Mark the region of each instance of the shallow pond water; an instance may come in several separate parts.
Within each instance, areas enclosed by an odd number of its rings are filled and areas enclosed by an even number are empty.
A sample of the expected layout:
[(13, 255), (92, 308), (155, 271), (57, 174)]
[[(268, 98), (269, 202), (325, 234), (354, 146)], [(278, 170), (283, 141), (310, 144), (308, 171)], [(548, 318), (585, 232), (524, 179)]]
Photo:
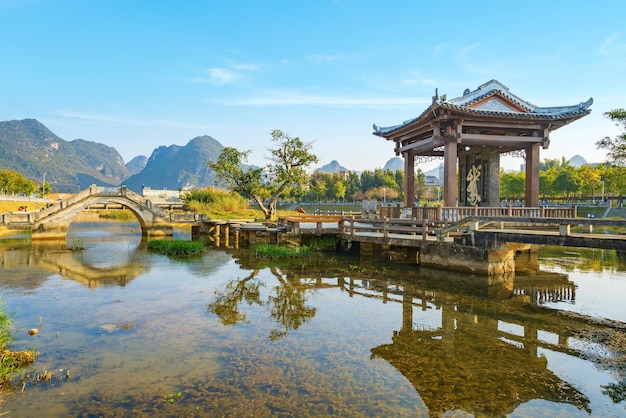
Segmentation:
[[(148, 252), (135, 224), (122, 222), (74, 223), (65, 244), (34, 244), (21, 240), (6, 241), (0, 248), (0, 289), (4, 311), (15, 313), (15, 350), (33, 347), (41, 354), (26, 378), (15, 381), (14, 390), (3, 394), (0, 412), (13, 416), (98, 416), (365, 416), (509, 416), (520, 417), (625, 416), (626, 381), (623, 367), (625, 310), (620, 299), (626, 290), (626, 270), (614, 252), (541, 248), (538, 259), (540, 270), (499, 281), (380, 260), (365, 260), (328, 253), (309, 259), (278, 263), (257, 260), (253, 250), (213, 248), (198, 257), (180, 260)], [(54, 373), (49, 382), (36, 380), (45, 370)], [(83, 246), (83, 251), (67, 251), (67, 247)], [(33, 337), (26, 332), (34, 327), (40, 331)]]

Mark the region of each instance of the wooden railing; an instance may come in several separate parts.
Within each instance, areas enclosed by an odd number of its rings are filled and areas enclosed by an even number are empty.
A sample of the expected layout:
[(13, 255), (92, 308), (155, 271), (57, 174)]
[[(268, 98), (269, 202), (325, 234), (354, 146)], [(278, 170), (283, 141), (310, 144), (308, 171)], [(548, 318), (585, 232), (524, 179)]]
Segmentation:
[(365, 232), (382, 233), (384, 238), (389, 238), (390, 234), (402, 234), (412, 236), (422, 235), (422, 239), (426, 239), (427, 235), (436, 235), (436, 229), (442, 226), (440, 221), (430, 221), (426, 219), (421, 220), (394, 218), (381, 218), (365, 220), (348, 217), (343, 217), (339, 222), (339, 227), (340, 233), (350, 235), (353, 239), (358, 232)]
[(539, 218), (576, 218), (576, 207), (514, 207), (510, 206), (502, 207), (481, 207), (477, 206), (469, 207), (456, 207), (428, 206), (399, 209), (399, 207), (387, 206), (380, 207), (380, 217), (422, 219), (437, 221), (457, 222), (471, 216), (493, 217), (500, 216), (516, 217)]

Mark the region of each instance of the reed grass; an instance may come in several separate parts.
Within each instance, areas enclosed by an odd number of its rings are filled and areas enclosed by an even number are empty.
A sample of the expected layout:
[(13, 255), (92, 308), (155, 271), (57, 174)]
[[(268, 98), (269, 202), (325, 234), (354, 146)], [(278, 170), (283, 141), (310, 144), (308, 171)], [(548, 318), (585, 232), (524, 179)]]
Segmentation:
[(147, 246), (149, 250), (172, 256), (191, 256), (201, 254), (203, 250), (204, 246), (202, 242), (181, 240), (149, 240)]
[(257, 258), (271, 259), (292, 258), (304, 257), (312, 255), (313, 251), (308, 247), (304, 246), (297, 248), (288, 247), (275, 244), (265, 244), (261, 243), (254, 246)]
[(20, 372), (27, 366), (33, 363), (38, 354), (34, 350), (16, 351), (10, 351), (10, 344), (13, 339), (12, 332), (14, 329), (12, 322), (12, 315), (6, 313), (0, 308), (0, 389), (8, 386), (16, 373)]

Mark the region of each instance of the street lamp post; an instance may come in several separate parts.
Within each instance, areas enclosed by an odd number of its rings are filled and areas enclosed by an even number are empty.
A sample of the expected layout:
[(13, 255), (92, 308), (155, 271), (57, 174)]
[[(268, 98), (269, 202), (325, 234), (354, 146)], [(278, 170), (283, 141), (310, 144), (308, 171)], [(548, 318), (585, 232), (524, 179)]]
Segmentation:
[(46, 174), (44, 171), (43, 175), (42, 188), (42, 199), (45, 195), (45, 180)]

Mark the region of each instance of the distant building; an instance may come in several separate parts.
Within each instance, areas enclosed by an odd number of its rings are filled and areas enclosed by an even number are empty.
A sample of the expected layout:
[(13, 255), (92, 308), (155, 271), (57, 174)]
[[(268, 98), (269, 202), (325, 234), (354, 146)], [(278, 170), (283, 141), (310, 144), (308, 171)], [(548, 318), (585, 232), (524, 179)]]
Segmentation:
[(261, 173), (261, 184), (264, 185), (268, 185), (273, 183), (276, 179), (276, 175), (273, 173), (267, 170), (263, 170)]
[(154, 203), (165, 202), (180, 202), (180, 191), (176, 190), (164, 190), (152, 189), (146, 186), (142, 186), (142, 196), (143, 196), (149, 199)]
[(435, 176), (431, 175), (426, 175), (425, 178), (425, 185), (426, 187), (430, 187), (441, 186), (440, 180)]

